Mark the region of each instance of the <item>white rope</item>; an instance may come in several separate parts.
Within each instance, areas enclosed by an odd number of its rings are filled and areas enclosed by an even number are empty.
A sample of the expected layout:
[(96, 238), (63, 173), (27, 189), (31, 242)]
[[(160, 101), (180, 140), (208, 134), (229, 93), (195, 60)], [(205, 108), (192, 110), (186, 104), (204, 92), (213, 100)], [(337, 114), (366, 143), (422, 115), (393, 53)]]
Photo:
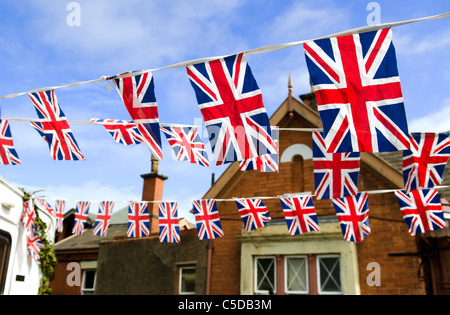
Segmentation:
[[(219, 202), (234, 202), (240, 199), (249, 199), (270, 200), (274, 200), (279, 199), (284, 197), (307, 196), (315, 197), (315, 195), (307, 192), (301, 193), (294, 193), (276, 196), (249, 197), (244, 197), (224, 199), (210, 199)], [(196, 200), (184, 200), (178, 201), (174, 200), (152, 201), (119, 201), (107, 200), (113, 202), (117, 204), (124, 203), (135, 202), (152, 204), (161, 203), (192, 203)], [(91, 201), (91, 203), (99, 203), (103, 201), (97, 200), (77, 200), (52, 198), (36, 197), (32, 197), (33, 200), (42, 199), (55, 201), (58, 200), (69, 202)], [(380, 190), (366, 191), (369, 195), (382, 194), (393, 193), (402, 189), (391, 189), (389, 190)], [(433, 189), (445, 189), (450, 187), (450, 186), (438, 186)]]
[[(259, 48), (246, 51), (245, 53), (249, 55), (270, 52), (288, 48), (304, 44), (304, 43), (314, 41), (319, 39), (323, 39), (349, 35), (373, 31), (382, 29), (395, 27), (407, 24), (430, 20), (446, 18), (450, 17), (450, 12), (443, 14), (421, 18), (398, 22), (381, 24), (357, 28), (310, 40), (299, 41), (274, 45)], [(203, 58), (182, 62), (159, 68), (137, 71), (111, 76), (102, 76), (98, 79), (78, 82), (66, 85), (36, 89), (31, 91), (11, 94), (3, 96), (0, 96), (0, 99), (9, 98), (13, 98), (27, 94), (77, 86), (92, 83), (104, 81), (109, 91), (113, 88), (106, 82), (114, 78), (123, 78), (161, 70), (180, 67), (184, 67), (195, 64), (202, 63), (226, 57), (227, 56), (218, 56), (214, 57)]]

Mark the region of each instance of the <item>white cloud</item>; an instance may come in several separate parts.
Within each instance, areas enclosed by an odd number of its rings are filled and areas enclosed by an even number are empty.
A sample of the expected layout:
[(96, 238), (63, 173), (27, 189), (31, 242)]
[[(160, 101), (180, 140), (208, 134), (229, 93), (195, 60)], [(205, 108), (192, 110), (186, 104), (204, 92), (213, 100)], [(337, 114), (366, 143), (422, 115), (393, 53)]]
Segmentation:
[(444, 106), (438, 111), (434, 112), (419, 118), (413, 119), (409, 122), (409, 126), (410, 132), (446, 132), (450, 131), (450, 99), (446, 99), (444, 102)]

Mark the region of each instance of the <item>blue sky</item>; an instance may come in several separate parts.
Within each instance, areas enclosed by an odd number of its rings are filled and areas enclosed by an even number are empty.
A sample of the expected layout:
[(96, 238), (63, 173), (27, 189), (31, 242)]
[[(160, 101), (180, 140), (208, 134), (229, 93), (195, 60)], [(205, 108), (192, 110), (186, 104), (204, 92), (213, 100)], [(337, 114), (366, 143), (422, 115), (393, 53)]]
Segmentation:
[[(70, 27), (67, 23), (69, 1), (24, 0), (0, 3), (0, 94), (4, 95), (52, 86), (63, 85), (133, 70), (152, 69), (198, 58), (226, 55), (275, 44), (311, 39), (367, 25), (368, 5), (371, 1), (354, 0), (348, 1), (315, 0), (311, 1), (277, 0), (147, 0), (79, 0), (81, 26)], [(15, 144), (22, 162), (21, 166), (0, 166), (0, 175), (16, 185), (31, 190), (45, 190), (40, 194), (46, 197), (76, 200), (140, 200), (142, 191), (141, 175), (150, 172), (150, 152), (145, 145), (127, 147), (117, 144), (101, 126), (77, 124), (70, 124), (86, 160), (82, 162), (52, 161), (47, 145), (27, 122), (10, 122)], [(450, 131), (450, 57), (450, 18), (394, 27), (394, 39), (410, 131)], [(248, 61), (262, 91), (267, 112), (271, 115), (286, 98), (288, 75), (292, 72), (295, 96), (309, 92), (308, 75), (302, 48), (298, 46), (279, 51), (247, 56)], [(100, 82), (56, 91), (59, 102), (69, 121), (88, 121), (93, 118), (130, 119), (117, 92), (109, 90)], [(162, 123), (201, 124), (201, 115), (184, 67), (154, 72), (160, 119)], [(170, 178), (165, 184), (164, 200), (188, 200), (200, 198), (209, 189), (212, 172), (218, 177), (227, 167), (204, 167), (173, 161), (168, 143), (163, 139), (164, 158), (159, 171)], [(381, 9), (381, 23), (395, 22), (450, 12), (449, 0), (427, 2), (414, 0), (410, 1), (377, 1)], [(0, 100), (2, 118), (37, 118), (29, 97), (25, 95), (16, 98)], [(183, 216), (190, 205), (180, 204)]]

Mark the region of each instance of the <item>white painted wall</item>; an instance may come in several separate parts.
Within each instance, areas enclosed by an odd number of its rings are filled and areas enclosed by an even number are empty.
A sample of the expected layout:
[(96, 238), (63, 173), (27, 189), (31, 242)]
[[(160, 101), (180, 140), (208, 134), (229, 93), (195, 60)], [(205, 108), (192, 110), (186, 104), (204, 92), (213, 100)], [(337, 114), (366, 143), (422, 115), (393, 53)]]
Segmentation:
[[(6, 282), (5, 281), (4, 295), (36, 295), (39, 289), (41, 274), (39, 266), (27, 253), (27, 239), (26, 232), (22, 224), (21, 219), (23, 208), (22, 192), (13, 186), (0, 176), (0, 230), (10, 234), (12, 241), (11, 251), (9, 257)], [(54, 241), (55, 225), (54, 219), (49, 214), (39, 211), (40, 218), (46, 223), (48, 228), (47, 233), (50, 241)], [(16, 281), (17, 276), (24, 276), (24, 281)]]

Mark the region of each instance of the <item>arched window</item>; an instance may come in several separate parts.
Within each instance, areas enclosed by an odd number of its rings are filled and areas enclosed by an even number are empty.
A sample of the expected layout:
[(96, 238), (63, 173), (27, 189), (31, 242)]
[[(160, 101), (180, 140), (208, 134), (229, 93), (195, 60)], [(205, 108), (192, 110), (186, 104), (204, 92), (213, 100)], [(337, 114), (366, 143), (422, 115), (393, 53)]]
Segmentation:
[(305, 174), (304, 165), (304, 161), (313, 159), (313, 153), (310, 147), (303, 144), (294, 144), (287, 148), (282, 154), (280, 159), (280, 163), (292, 163), (292, 181), (291, 186), (294, 191), (301, 192), (305, 191), (305, 182), (304, 178)]

